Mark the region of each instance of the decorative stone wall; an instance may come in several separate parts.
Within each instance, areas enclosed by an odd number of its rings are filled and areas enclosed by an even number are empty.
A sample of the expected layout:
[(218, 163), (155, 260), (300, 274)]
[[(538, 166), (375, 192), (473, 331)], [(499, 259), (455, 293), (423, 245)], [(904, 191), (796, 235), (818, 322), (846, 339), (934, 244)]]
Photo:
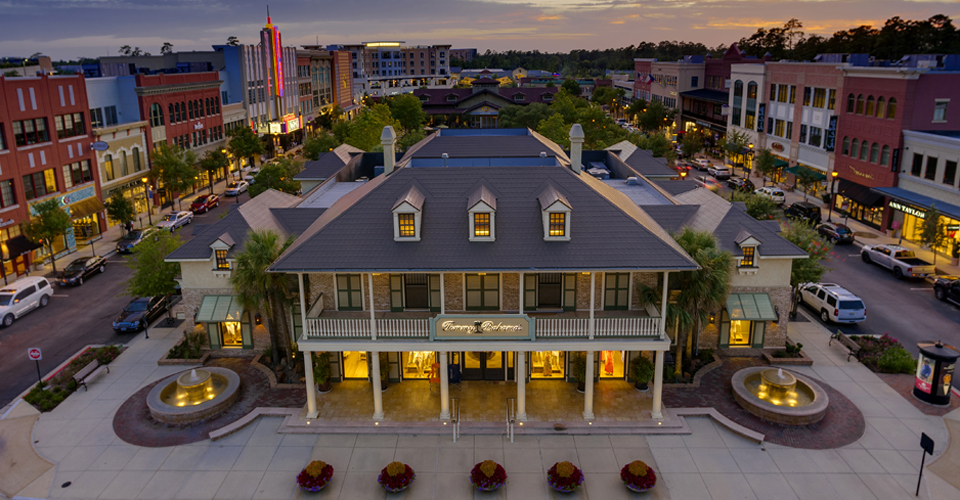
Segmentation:
[(502, 303), (500, 309), (503, 311), (509, 311), (514, 312), (519, 310), (520, 277), (519, 273), (502, 273), (501, 276)]
[(463, 299), (463, 274), (459, 273), (444, 273), (444, 293), (445, 309), (447, 313), (454, 312), (460, 312), (465, 310)]
[(234, 295), (234, 288), (184, 288), (182, 291), (182, 300), (172, 307), (172, 314), (175, 318), (178, 313), (183, 313), (185, 317), (185, 322), (182, 327), (188, 331), (193, 329), (195, 325), (194, 316), (198, 312), (204, 296), (209, 295)]
[[(768, 293), (772, 303), (779, 312), (781, 320), (779, 323), (772, 321), (767, 321), (763, 347), (768, 348), (782, 348), (786, 346), (788, 315), (790, 310), (792, 292), (791, 287), (786, 286), (784, 287), (735, 287), (731, 289), (731, 293)], [(762, 351), (758, 351), (756, 355), (760, 356)]]
[(309, 309), (322, 292), (324, 304), (324, 308), (328, 310), (334, 310), (336, 303), (335, 295), (336, 291), (334, 281), (334, 275), (331, 273), (314, 273), (308, 274), (309, 290), (307, 293), (306, 307)]

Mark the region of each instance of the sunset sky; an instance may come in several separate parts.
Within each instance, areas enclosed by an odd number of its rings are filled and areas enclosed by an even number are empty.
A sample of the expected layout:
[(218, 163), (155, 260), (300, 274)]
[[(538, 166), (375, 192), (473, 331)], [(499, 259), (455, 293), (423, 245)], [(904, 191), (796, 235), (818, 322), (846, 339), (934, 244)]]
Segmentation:
[[(805, 32), (826, 35), (863, 24), (881, 26), (886, 19), (898, 15), (906, 19), (925, 19), (936, 14), (960, 17), (959, 1), (902, 1), (655, 0), (642, 2), (611, 0), (383, 0), (327, 1), (293, 0), (273, 3), (270, 8), (274, 23), (281, 28), (284, 45), (351, 43), (378, 40), (398, 40), (413, 44), (451, 43), (457, 48), (541, 50), (553, 52), (573, 49), (621, 47), (646, 41), (681, 40), (701, 42), (709, 46), (727, 44), (754, 32), (759, 27), (777, 27), (792, 17), (802, 20)], [(229, 36), (236, 36), (244, 43), (258, 43), (258, 33), (265, 21), (266, 3), (245, 0), (0, 0), (0, 54), (13, 57), (42, 52), (56, 59), (115, 55), (121, 45), (132, 45), (157, 55), (163, 42), (172, 42), (176, 50), (209, 50), (211, 45), (224, 43)]]

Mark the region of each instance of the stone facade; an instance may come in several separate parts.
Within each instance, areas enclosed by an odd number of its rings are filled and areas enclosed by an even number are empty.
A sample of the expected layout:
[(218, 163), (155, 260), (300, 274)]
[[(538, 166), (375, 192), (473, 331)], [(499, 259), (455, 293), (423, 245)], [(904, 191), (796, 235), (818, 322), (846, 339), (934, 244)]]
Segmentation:
[[(631, 283), (632, 289), (630, 309), (637, 310), (646, 309), (641, 299), (641, 292), (644, 286), (657, 289), (658, 281), (658, 273), (641, 273), (632, 273), (632, 278)], [(655, 305), (660, 303), (659, 297)]]
[(506, 311), (519, 311), (520, 276), (519, 273), (503, 273), (501, 276), (501, 295), (502, 299), (501, 310)]
[[(194, 318), (199, 309), (204, 297), (208, 295), (235, 295), (234, 288), (183, 288), (181, 301), (171, 308), (171, 313), (175, 316), (181, 312), (185, 318), (183, 326), (184, 331), (192, 330), (196, 325)], [(250, 311), (250, 317), (251, 327), (252, 349), (246, 350), (232, 349), (216, 349), (210, 351), (213, 356), (226, 355), (234, 356), (257, 352), (265, 352), (270, 350), (271, 346), (270, 333), (266, 327), (266, 319), (263, 325), (254, 325), (254, 318), (258, 311)], [(210, 349), (209, 336), (204, 335), (204, 345), (205, 349)]]
[(444, 296), (445, 309), (447, 313), (465, 311), (463, 292), (463, 275), (459, 273), (446, 273), (444, 276)]

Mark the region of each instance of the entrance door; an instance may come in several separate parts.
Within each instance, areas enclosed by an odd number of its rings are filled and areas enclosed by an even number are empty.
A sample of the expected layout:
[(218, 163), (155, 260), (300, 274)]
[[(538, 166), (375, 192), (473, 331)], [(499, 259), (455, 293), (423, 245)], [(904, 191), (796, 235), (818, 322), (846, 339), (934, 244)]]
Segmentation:
[(430, 306), (429, 299), (428, 278), (428, 274), (407, 274), (404, 278), (406, 301), (406, 308), (411, 309), (428, 309)]
[(465, 352), (462, 378), (465, 380), (504, 380), (504, 357), (502, 352)]
[(561, 308), (562, 302), (562, 289), (561, 285), (562, 279), (562, 274), (558, 273), (539, 273), (538, 302), (538, 308)]

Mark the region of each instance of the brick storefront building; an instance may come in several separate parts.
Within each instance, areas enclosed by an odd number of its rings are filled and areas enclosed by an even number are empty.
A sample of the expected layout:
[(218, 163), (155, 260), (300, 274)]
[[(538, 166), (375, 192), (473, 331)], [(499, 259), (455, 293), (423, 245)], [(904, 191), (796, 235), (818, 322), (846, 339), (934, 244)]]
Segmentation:
[(96, 238), (105, 227), (102, 215), (96, 159), (91, 150), (91, 127), (85, 82), (82, 75), (43, 76), (0, 79), (0, 241), (4, 246), (3, 274), (12, 278), (26, 273), (33, 262), (47, 257), (46, 249), (30, 242), (23, 234), (23, 226), (33, 214), (33, 204), (55, 198), (70, 215), (75, 225), (53, 244), (54, 255), (60, 255), (75, 251), (78, 240)]

